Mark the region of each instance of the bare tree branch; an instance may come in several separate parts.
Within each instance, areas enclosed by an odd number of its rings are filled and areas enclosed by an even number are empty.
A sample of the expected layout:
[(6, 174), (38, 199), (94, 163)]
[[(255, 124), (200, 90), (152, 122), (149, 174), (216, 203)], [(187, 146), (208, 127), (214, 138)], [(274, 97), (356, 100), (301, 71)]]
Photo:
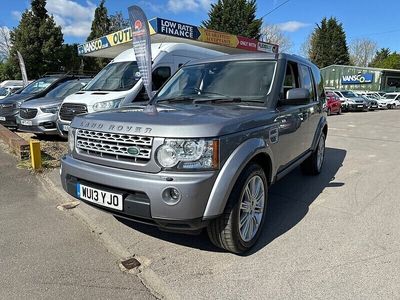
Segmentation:
[(1, 27), (0, 28), (0, 60), (2, 60), (8, 58), (10, 53), (11, 45), (10, 34), (10, 30), (5, 26)]
[(279, 28), (277, 25), (271, 24), (267, 24), (266, 26), (262, 28), (261, 33), (261, 40), (271, 43), (280, 45), (279, 46), (280, 53), (281, 52), (287, 52), (291, 50), (292, 46), (292, 42), (289, 37), (284, 34)]
[(361, 39), (357, 39), (352, 41), (349, 48), (350, 52), (350, 57), (352, 64), (362, 67), (367, 67), (368, 65), (372, 60), (377, 50), (377, 44), (375, 41), (365, 38)]

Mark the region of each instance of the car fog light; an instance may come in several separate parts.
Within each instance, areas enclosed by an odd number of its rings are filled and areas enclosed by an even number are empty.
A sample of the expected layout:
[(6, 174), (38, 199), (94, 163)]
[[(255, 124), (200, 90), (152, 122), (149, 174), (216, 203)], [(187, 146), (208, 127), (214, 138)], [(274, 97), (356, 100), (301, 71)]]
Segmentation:
[(181, 194), (179, 190), (173, 187), (169, 187), (165, 189), (164, 190), (162, 193), (162, 198), (165, 203), (169, 205), (174, 205), (178, 203), (181, 199)]

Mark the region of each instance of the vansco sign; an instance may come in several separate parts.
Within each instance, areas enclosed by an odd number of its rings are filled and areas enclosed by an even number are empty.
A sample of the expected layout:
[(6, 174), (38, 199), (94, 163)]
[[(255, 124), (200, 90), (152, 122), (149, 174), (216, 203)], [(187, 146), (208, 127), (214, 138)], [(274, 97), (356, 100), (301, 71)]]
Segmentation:
[(370, 73), (364, 73), (366, 74), (348, 75), (343, 75), (342, 78), (342, 84), (369, 84), (373, 82), (373, 78), (374, 74)]

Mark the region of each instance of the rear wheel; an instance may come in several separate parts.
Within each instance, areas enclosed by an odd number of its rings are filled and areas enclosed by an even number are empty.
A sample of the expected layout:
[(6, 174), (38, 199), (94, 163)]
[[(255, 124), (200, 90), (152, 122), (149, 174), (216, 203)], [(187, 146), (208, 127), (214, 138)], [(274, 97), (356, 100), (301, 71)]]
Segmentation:
[(239, 254), (243, 253), (250, 249), (256, 242), (259, 238), (266, 214), (268, 186), (265, 174), (263, 170), (258, 164), (252, 163), (246, 167), (239, 177), (230, 195), (227, 205), (223, 214), (217, 219), (212, 221), (207, 228), (208, 235), (213, 244), (228, 251)]
[(332, 109), (328, 108), (327, 113), (328, 116), (332, 115), (331, 114), (331, 110)]
[(320, 174), (324, 160), (325, 154), (325, 138), (326, 138), (324, 133), (322, 133), (319, 140), (317, 147), (313, 152), (310, 157), (305, 160), (301, 165), (301, 169), (304, 174), (307, 175), (316, 175)]
[(340, 106), (338, 113), (337, 112), (338, 115), (342, 114), (342, 108)]

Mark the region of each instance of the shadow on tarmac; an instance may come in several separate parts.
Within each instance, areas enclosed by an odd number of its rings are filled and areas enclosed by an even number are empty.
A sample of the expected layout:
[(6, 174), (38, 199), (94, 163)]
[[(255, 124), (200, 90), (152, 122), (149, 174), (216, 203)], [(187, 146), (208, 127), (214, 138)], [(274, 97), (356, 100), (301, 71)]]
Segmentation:
[[(309, 207), (322, 192), (326, 188), (342, 187), (345, 183), (335, 181), (335, 175), (341, 167), (346, 156), (346, 150), (331, 148), (326, 148), (325, 160), (321, 174), (317, 176), (303, 176), (299, 167), (270, 187), (266, 219), (263, 226), (261, 235), (255, 246), (248, 252), (242, 256), (252, 255), (265, 247), (275, 239), (288, 231), (299, 223), (309, 211)], [(159, 239), (189, 247), (206, 251), (219, 252), (225, 252), (211, 244), (204, 229), (200, 235), (189, 235), (166, 232), (162, 231), (155, 227), (134, 222), (120, 218), (116, 218), (122, 223), (131, 228), (152, 236)]]

